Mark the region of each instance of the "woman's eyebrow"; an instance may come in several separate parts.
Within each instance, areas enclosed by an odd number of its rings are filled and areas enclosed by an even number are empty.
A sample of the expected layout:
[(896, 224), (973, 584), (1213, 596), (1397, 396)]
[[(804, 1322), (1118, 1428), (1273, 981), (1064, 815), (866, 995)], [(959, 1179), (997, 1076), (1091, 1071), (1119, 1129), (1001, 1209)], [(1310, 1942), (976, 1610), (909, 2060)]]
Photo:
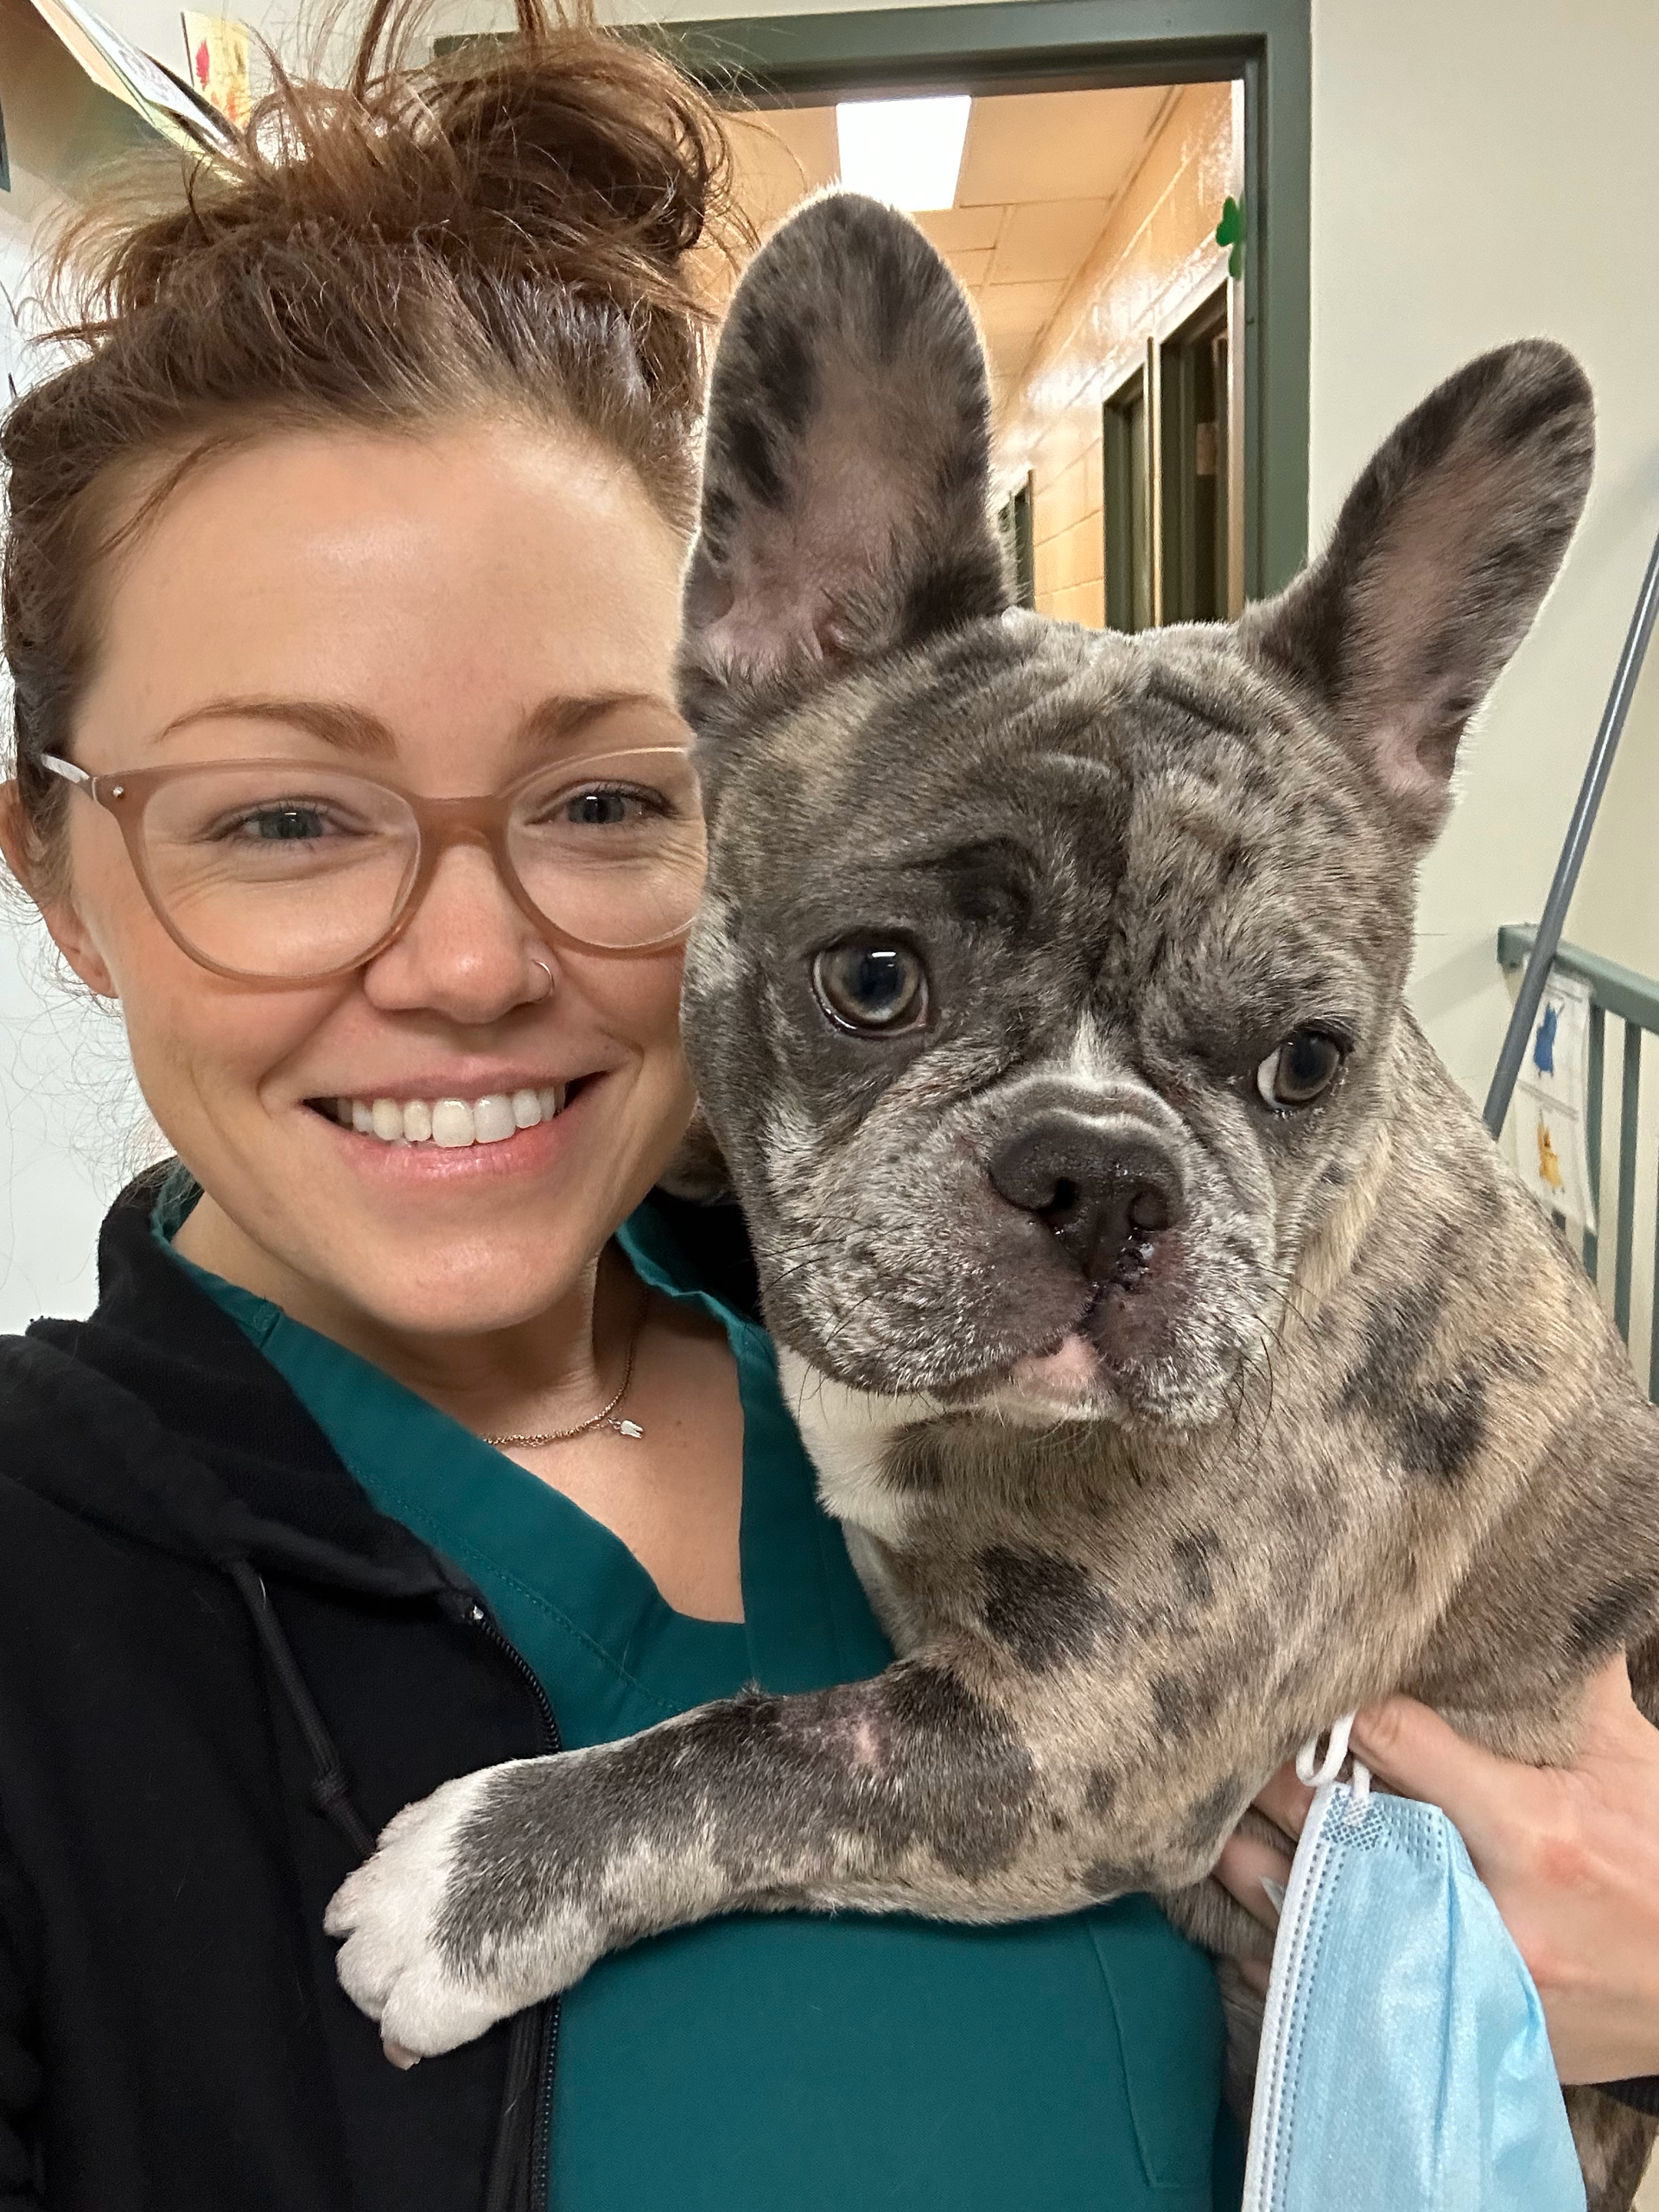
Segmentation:
[(200, 722), (237, 720), (264, 721), (303, 729), (344, 751), (381, 758), (395, 756), (397, 741), (389, 726), (367, 710), (340, 702), (267, 697), (226, 697), (194, 706), (174, 719), (158, 734), (158, 742)]
[[(343, 702), (292, 698), (258, 696), (220, 698), (194, 707), (173, 719), (158, 734), (158, 742), (200, 721), (263, 721), (302, 729), (345, 752), (382, 759), (395, 757), (398, 741), (391, 727), (369, 710)], [(671, 700), (654, 692), (608, 691), (583, 695), (561, 695), (541, 701), (523, 717), (514, 736), (515, 749), (527, 753), (566, 741), (618, 709), (647, 710), (665, 722), (677, 726), (680, 720)]]
[(531, 709), (521, 722), (516, 741), (519, 750), (531, 752), (564, 742), (582, 734), (612, 713), (621, 710), (645, 711), (679, 729), (683, 727), (672, 701), (660, 693), (644, 691), (619, 691), (548, 698)]

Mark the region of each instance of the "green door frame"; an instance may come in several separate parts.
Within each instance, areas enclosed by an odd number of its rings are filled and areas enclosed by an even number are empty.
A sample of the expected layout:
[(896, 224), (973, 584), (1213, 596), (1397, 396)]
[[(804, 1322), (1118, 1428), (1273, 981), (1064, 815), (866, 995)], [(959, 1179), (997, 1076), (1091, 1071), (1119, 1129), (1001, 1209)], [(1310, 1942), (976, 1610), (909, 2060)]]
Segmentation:
[(1258, 598), (1286, 583), (1306, 559), (1309, 348), (1310, 0), (985, 0), (963, 4), (682, 22), (652, 27), (686, 68), (722, 95), (764, 106), (856, 89), (987, 92), (1241, 79), (1245, 87), (1244, 238), (1245, 591)]

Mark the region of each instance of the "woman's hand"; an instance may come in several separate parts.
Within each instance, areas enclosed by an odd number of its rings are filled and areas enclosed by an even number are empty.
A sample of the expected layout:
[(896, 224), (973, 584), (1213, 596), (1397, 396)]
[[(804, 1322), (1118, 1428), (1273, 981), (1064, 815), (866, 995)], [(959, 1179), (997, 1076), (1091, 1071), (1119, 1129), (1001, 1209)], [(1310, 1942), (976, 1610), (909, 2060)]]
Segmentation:
[[(1353, 1728), (1354, 1750), (1385, 1783), (1402, 1794), (1438, 1804), (1454, 1822), (1531, 1972), (1543, 2005), (1559, 2073), (1565, 2082), (1599, 2082), (1659, 2074), (1659, 1733), (1635, 1707), (1622, 1657), (1592, 1680), (1580, 1753), (1569, 1769), (1541, 1769), (1502, 1759), (1461, 1738), (1427, 1707), (1399, 1697), (1361, 1713)], [(1229, 1840), (1216, 1873), (1245, 1909), (1270, 1926), (1277, 1915), (1262, 1883), (1288, 1880), (1289, 1858), (1242, 1834)], [(1264, 1789), (1257, 1806), (1287, 1837), (1299, 1834), (1312, 1796), (1285, 1768)], [(1268, 1969), (1258, 1961), (1242, 1967), (1252, 1986), (1265, 1992)]]

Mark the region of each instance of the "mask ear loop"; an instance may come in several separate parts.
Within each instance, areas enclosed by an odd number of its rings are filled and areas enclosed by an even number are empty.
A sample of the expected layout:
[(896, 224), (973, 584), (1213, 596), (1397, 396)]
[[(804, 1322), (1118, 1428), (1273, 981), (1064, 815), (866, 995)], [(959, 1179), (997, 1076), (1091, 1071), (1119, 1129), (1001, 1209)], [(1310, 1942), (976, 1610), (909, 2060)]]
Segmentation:
[[(1320, 1736), (1311, 1738), (1299, 1751), (1295, 1763), (1296, 1775), (1305, 1786), (1318, 1790), (1335, 1783), (1349, 1755), (1350, 1739), (1355, 1713), (1351, 1713), (1339, 1719), (1325, 1732), (1327, 1745), (1322, 1758), (1319, 1755)], [(1352, 1812), (1357, 1815), (1363, 1812), (1370, 1794), (1372, 1777), (1370, 1770), (1357, 1757), (1352, 1763)]]

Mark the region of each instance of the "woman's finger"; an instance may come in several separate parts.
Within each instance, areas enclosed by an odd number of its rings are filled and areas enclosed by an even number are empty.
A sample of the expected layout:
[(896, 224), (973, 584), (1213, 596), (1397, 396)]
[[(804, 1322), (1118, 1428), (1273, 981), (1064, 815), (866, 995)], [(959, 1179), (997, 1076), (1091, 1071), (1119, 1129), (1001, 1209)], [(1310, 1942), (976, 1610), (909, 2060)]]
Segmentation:
[(1396, 1696), (1359, 1713), (1351, 1732), (1355, 1750), (1369, 1766), (1399, 1793), (1439, 1805), (1452, 1821), (1478, 1866), (1486, 1853), (1501, 1851), (1516, 1829), (1519, 1796), (1524, 1791), (1531, 1774), (1459, 1735), (1437, 1713), (1411, 1699)]
[(1255, 1806), (1285, 1834), (1294, 1840), (1300, 1837), (1313, 1802), (1313, 1792), (1299, 1781), (1293, 1765), (1286, 1765), (1276, 1771), (1255, 1798)]
[(1269, 1930), (1276, 1929), (1280, 1915), (1280, 1903), (1291, 1871), (1290, 1859), (1262, 1839), (1237, 1831), (1228, 1840), (1213, 1871), (1216, 1878), (1248, 1914)]

